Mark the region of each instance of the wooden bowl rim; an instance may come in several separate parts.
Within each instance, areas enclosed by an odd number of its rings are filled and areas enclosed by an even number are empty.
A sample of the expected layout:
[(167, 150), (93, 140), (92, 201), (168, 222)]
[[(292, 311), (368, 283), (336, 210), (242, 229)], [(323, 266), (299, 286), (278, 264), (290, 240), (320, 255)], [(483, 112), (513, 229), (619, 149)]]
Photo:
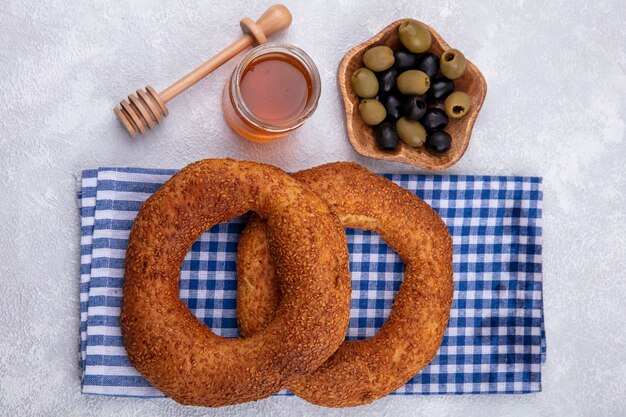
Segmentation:
[(401, 154), (395, 154), (382, 151), (371, 153), (364, 149), (352, 131), (351, 122), (354, 107), (358, 104), (352, 101), (341, 89), (348, 85), (347, 74), (347, 69), (355, 55), (359, 53), (364, 49), (374, 46), (382, 40), (390, 31), (395, 30), (403, 22), (408, 20), (418, 22), (429, 30), (432, 36), (443, 50), (450, 49), (449, 45), (437, 31), (428, 24), (412, 18), (403, 18), (395, 21), (388, 25), (368, 40), (351, 48), (343, 57), (338, 68), (338, 87), (344, 106), (345, 119), (348, 138), (354, 149), (361, 155), (377, 159), (408, 164), (420, 168), (437, 171), (446, 169), (457, 163), (465, 153), (470, 141), (472, 131), (487, 94), (487, 86), (485, 78), (477, 66), (467, 59), (467, 66), (474, 69), (476, 76), (471, 83), (477, 83), (483, 93), (477, 97), (478, 101), (472, 107), (466, 117), (468, 119), (460, 150), (451, 159), (440, 164), (432, 164), (425, 161), (411, 159)]

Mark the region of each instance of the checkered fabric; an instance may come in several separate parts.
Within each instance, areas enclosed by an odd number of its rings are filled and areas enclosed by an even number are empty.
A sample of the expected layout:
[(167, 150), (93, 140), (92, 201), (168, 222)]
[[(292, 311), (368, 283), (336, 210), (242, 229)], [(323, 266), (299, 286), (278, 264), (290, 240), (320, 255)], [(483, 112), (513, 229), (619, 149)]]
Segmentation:
[[(543, 325), (541, 235), (541, 178), (532, 177), (454, 176), (432, 176), (393, 174), (386, 177), (416, 194), (437, 210), (449, 228), (454, 241), (454, 299), (449, 324), (440, 350), (430, 365), (393, 394), (528, 393), (541, 391), (541, 366), (545, 361), (545, 337)], [(158, 397), (163, 395), (147, 383), (129, 364), (120, 334), (119, 315), (122, 290), (124, 257), (129, 231), (141, 203), (161, 186), (176, 170), (124, 168), (102, 168), (83, 172), (79, 193), (81, 217), (80, 350), (83, 393), (121, 396)], [(238, 337), (235, 312), (236, 294), (235, 258), (238, 237), (247, 219), (243, 216), (209, 229), (193, 244), (181, 268), (180, 295), (195, 315), (218, 334), (227, 337)], [(403, 277), (403, 262), (377, 234), (347, 228), (352, 274), (352, 293), (351, 316), (347, 338), (353, 340), (372, 337), (385, 321)]]

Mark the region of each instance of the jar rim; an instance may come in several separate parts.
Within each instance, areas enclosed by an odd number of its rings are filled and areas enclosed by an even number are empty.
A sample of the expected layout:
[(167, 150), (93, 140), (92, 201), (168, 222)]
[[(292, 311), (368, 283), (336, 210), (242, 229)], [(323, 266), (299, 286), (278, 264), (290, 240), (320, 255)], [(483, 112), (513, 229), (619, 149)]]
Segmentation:
[[(321, 84), (319, 72), (315, 64), (309, 55), (301, 49), (290, 44), (273, 42), (260, 45), (250, 50), (237, 65), (230, 79), (230, 97), (234, 108), (245, 121), (254, 127), (259, 128), (274, 133), (279, 133), (291, 131), (301, 126), (313, 113), (316, 110), (321, 92)], [(257, 117), (248, 107), (243, 99), (240, 88), (240, 81), (248, 65), (261, 56), (272, 53), (283, 54), (295, 59), (302, 65), (307, 72), (311, 80), (312, 91), (308, 101), (302, 112), (295, 118), (283, 123), (269, 123)]]

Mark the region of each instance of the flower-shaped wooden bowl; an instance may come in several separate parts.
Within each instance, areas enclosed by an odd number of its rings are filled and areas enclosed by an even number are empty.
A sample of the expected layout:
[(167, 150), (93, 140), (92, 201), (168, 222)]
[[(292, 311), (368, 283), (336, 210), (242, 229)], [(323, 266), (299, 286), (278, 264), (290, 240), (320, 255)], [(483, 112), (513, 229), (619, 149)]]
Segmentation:
[[(451, 149), (444, 153), (436, 155), (430, 153), (423, 147), (413, 148), (401, 142), (396, 150), (391, 152), (379, 150), (375, 142), (373, 128), (365, 124), (360, 117), (357, 109), (360, 98), (353, 92), (350, 81), (352, 73), (357, 69), (363, 66), (362, 57), (366, 50), (374, 46), (385, 45), (396, 51), (401, 45), (398, 33), (398, 26), (408, 19), (402, 19), (393, 22), (376, 35), (367, 41), (353, 48), (345, 55), (338, 68), (338, 84), (344, 103), (348, 136), (351, 143), (355, 150), (364, 156), (409, 164), (421, 168), (432, 170), (443, 170), (455, 164), (464, 154), (469, 144), (472, 129), (484, 101), (487, 89), (486, 81), (477, 67), (468, 60), (465, 73), (459, 78), (455, 80), (455, 90), (464, 92), (471, 97), (472, 105), (468, 113), (462, 119), (450, 119), (449, 123), (445, 130), (452, 136), (452, 142)], [(434, 29), (424, 23), (419, 22), (431, 32), (432, 38), (432, 45), (429, 51), (441, 56), (442, 52), (450, 47)]]

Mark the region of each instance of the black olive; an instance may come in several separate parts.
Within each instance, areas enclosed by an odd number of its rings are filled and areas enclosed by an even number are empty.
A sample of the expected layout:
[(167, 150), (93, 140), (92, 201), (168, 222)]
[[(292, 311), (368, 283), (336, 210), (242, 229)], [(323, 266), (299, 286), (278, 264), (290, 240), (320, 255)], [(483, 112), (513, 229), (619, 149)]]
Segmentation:
[(387, 114), (386, 121), (391, 121), (395, 122), (399, 118), (402, 116), (401, 107), (402, 109), (402, 101), (395, 95), (392, 94), (387, 96), (382, 97), (380, 101), (385, 107)]
[(427, 105), (422, 96), (409, 96), (403, 101), (403, 106), (404, 116), (408, 119), (416, 121), (423, 117), (427, 109)]
[(383, 72), (378, 76), (379, 88), (378, 93), (382, 96), (389, 94), (395, 90), (396, 79), (399, 73), (398, 68), (393, 67)]
[(434, 101), (441, 101), (443, 100), (454, 91), (454, 82), (447, 78), (443, 77), (439, 77), (431, 81), (429, 89), (427, 93), (427, 99)]
[(450, 149), (452, 140), (450, 135), (443, 131), (437, 131), (428, 135), (426, 141), (426, 146), (428, 150), (434, 153), (442, 153), (447, 151)]
[(423, 125), (427, 132), (431, 133), (432, 132), (443, 129), (447, 126), (448, 122), (448, 117), (443, 109), (435, 108), (428, 108), (424, 115), (420, 120), (421, 124)]
[(396, 149), (398, 145), (399, 141), (398, 135), (392, 123), (384, 123), (377, 126), (374, 130), (375, 137), (376, 143), (380, 149), (387, 151), (392, 151)]
[(395, 59), (395, 67), (402, 71), (410, 69), (414, 66), (416, 61), (416, 57), (413, 53), (403, 50), (399, 50), (394, 53)]
[(439, 57), (432, 53), (429, 52), (422, 55), (417, 59), (417, 63), (415, 69), (419, 70), (427, 74), (430, 79), (433, 79), (439, 71)]

